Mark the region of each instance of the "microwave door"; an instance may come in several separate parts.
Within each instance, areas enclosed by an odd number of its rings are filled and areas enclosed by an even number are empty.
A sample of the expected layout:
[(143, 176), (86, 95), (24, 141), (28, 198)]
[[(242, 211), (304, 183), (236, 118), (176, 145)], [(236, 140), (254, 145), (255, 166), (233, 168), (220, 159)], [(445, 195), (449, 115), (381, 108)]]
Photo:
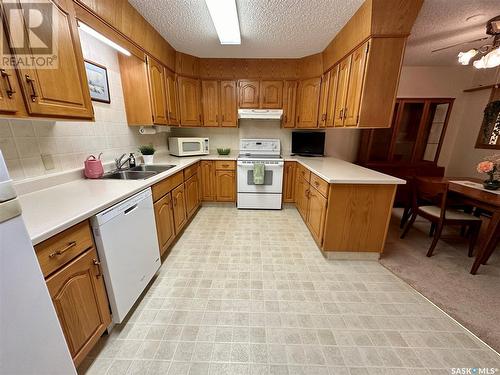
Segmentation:
[(195, 153), (195, 154), (200, 152), (203, 150), (202, 143), (199, 141), (182, 141), (181, 144), (182, 150), (182, 154), (187, 155)]

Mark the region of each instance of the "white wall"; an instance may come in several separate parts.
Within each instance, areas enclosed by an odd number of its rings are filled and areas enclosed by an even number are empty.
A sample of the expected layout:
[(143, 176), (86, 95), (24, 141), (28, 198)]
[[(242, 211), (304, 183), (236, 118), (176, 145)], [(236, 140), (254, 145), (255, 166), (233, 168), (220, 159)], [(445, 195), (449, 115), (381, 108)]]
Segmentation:
[[(95, 113), (95, 122), (71, 122), (31, 120), (0, 119), (0, 148), (5, 158), (11, 176), (15, 181), (83, 167), (83, 162), (88, 155), (103, 152), (104, 161), (112, 160), (121, 154), (127, 152), (137, 152), (137, 145), (153, 143), (158, 148), (166, 148), (166, 134), (149, 135), (145, 136), (138, 134), (138, 129), (127, 125), (117, 54), (113, 49), (84, 33), (80, 33), (84, 58), (107, 67), (111, 100), (110, 104), (92, 102)], [(41, 155), (52, 155), (55, 168), (48, 170), (44, 166)]]
[(448, 175), (448, 167), (452, 161), (452, 157), (455, 141), (461, 125), (463, 114), (466, 109), (467, 94), (462, 92), (464, 89), (472, 87), (472, 83), (474, 75), (473, 68), (469, 67), (455, 66), (404, 66), (402, 70), (397, 97), (402, 98), (420, 97), (424, 98), (437, 97), (449, 97), (455, 99), (442, 148), (438, 162), (438, 165), (445, 167)]

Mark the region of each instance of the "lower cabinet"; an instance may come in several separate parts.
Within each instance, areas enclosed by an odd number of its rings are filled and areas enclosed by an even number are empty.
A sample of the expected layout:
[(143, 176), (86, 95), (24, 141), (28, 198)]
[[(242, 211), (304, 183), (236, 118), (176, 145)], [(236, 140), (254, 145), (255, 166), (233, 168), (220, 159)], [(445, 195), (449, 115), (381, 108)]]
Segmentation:
[(175, 237), (175, 232), (173, 212), (173, 207), (171, 193), (169, 193), (154, 203), (154, 208), (156, 223), (158, 239), (160, 250), (161, 257), (168, 249)]
[(232, 202), (236, 202), (236, 165), (235, 161), (221, 161), (203, 160), (201, 163), (201, 177), (202, 195), (203, 201)]
[(305, 221), (307, 221), (307, 210), (308, 200), (307, 196), (309, 187), (309, 183), (300, 176), (298, 174), (296, 178), (295, 193), (295, 201), (297, 209), (300, 214)]
[(183, 184), (175, 188), (172, 192), (173, 209), (174, 225), (177, 234), (182, 229), (186, 223), (187, 219), (186, 207), (185, 200), (185, 189)]
[(190, 218), (196, 211), (199, 206), (200, 202), (199, 195), (199, 187), (198, 174), (196, 174), (187, 179), (185, 183), (186, 209), (188, 218)]
[(284, 167), (283, 189), (282, 194), (284, 203), (291, 203), (295, 202), (295, 187), (296, 181), (295, 176), (296, 162), (292, 162), (286, 161)]
[(78, 366), (97, 342), (110, 323), (111, 319), (106, 292), (96, 250), (91, 248), (46, 279), (48, 289), (66, 339), (67, 344), (75, 365)]

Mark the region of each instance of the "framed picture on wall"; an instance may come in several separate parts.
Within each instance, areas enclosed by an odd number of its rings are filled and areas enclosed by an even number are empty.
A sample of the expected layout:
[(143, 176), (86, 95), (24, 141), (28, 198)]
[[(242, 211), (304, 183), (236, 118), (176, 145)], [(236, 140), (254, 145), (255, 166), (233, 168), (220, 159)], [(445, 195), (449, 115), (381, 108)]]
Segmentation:
[(85, 66), (90, 94), (92, 100), (105, 103), (110, 103), (110, 98), (109, 85), (107, 71), (106, 67), (103, 66), (90, 61), (85, 60)]

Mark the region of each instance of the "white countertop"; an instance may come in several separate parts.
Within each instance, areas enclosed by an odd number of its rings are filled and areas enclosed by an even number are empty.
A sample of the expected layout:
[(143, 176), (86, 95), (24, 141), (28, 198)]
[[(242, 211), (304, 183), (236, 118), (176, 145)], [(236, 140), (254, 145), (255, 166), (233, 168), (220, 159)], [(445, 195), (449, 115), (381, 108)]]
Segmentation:
[[(155, 157), (155, 164), (174, 164), (175, 167), (145, 180), (111, 180), (101, 179), (97, 180), (79, 179), (18, 196), (23, 210), (23, 217), (33, 244), (37, 244), (66, 229), (88, 218), (122, 200), (146, 188), (200, 160), (237, 160), (237, 153), (233, 153), (227, 156), (211, 155), (181, 158), (165, 155)], [(317, 158), (291, 157), (284, 157), (288, 161), (296, 161), (330, 183), (373, 184), (405, 184), (403, 180), (390, 176), (331, 157)]]

